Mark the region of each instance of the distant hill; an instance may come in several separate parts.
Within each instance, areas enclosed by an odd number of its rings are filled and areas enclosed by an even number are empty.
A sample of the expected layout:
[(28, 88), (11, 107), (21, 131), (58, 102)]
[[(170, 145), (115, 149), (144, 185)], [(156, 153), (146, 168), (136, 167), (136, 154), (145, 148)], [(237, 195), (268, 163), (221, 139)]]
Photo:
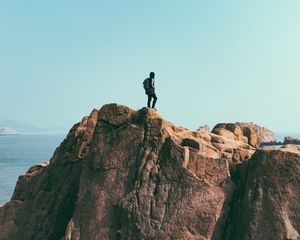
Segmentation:
[(15, 129), (7, 128), (0, 128), (0, 135), (13, 135), (18, 134), (17, 131), (13, 130)]
[(64, 134), (67, 132), (66, 128), (62, 127), (46, 127), (38, 126), (20, 121), (15, 120), (11, 119), (0, 119), (0, 129), (11, 129), (20, 134)]

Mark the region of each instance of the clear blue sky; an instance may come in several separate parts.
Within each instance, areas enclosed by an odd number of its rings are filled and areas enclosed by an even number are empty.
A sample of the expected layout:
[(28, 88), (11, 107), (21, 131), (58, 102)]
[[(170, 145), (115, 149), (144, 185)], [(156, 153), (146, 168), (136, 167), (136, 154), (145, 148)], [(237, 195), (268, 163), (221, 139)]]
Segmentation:
[(299, 92), (300, 88), (300, 0), (209, 1), (191, 0), (185, 1), (177, 0), (152, 1), (140, 0), (118, 1), (57, 1), (16, 1), (12, 0), (0, 2), (0, 118), (11, 118), (39, 125), (70, 127), (94, 108), (100, 108), (103, 104), (115, 102), (127, 105), (136, 110), (146, 105), (146, 98), (142, 86), (142, 82), (152, 70), (156, 73), (156, 84), (158, 97), (157, 108), (162, 116), (175, 123), (194, 129), (203, 124), (213, 125), (219, 122), (252, 121), (265, 126), (276, 132), (300, 132)]

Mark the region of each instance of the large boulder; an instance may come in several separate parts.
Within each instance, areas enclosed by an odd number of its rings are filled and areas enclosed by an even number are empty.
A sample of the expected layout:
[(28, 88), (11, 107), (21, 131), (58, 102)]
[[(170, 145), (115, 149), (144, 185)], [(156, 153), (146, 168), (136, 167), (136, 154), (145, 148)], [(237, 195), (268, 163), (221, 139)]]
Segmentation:
[(299, 186), (300, 180), (300, 148), (292, 145), (281, 148), (270, 148), (257, 150), (250, 160), (241, 165), (236, 171), (235, 181), (238, 186), (232, 201), (231, 218), (227, 218), (227, 227), (223, 235), (225, 240), (238, 240), (243, 239), (247, 240), (268, 239), (284, 240), (287, 239), (296, 240), (300, 239), (300, 190)]

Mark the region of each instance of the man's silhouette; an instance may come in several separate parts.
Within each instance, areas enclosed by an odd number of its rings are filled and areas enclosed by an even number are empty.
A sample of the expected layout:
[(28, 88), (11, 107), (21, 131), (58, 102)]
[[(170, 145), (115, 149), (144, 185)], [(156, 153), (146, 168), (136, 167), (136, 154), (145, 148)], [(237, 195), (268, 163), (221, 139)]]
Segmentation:
[(148, 96), (148, 100), (147, 104), (148, 108), (151, 108), (151, 101), (153, 97), (152, 108), (156, 109), (155, 108), (155, 106), (157, 99), (157, 97), (155, 93), (155, 87), (154, 82), (155, 74), (154, 72), (150, 72), (149, 78), (145, 79), (143, 83), (146, 95)]

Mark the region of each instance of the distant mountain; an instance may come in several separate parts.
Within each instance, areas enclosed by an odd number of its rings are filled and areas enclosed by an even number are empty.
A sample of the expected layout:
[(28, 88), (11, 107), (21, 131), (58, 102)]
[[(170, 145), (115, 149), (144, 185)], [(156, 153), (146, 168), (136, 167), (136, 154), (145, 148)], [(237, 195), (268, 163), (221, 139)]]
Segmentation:
[(20, 121), (15, 120), (11, 119), (0, 119), (0, 129), (11, 129), (18, 133), (23, 134), (65, 134), (67, 131), (67, 129), (63, 127), (56, 127), (38, 126)]
[(11, 135), (18, 134), (17, 131), (13, 130), (15, 129), (7, 128), (0, 128), (0, 135)]

